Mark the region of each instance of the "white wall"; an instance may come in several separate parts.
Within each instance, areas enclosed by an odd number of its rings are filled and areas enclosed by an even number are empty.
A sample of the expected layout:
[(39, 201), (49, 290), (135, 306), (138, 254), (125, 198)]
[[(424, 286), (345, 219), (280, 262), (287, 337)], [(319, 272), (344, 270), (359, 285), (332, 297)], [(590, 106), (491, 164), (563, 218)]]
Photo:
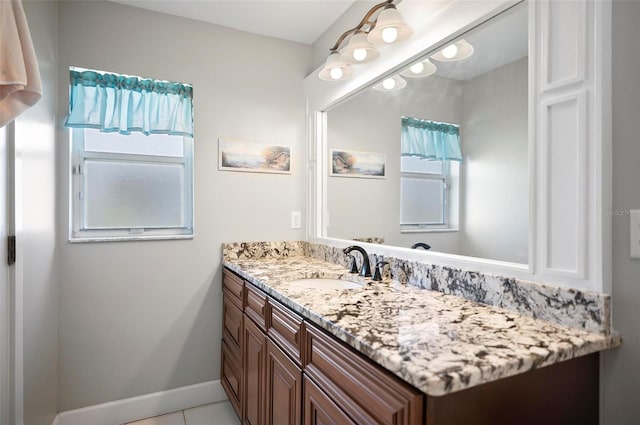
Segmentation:
[(461, 169), (461, 237), (460, 246), (462, 255), (521, 263), (528, 263), (528, 217), (529, 213), (528, 156), (528, 60), (524, 58), (490, 72), (466, 81), (463, 88), (463, 100), (464, 116), (461, 126), (461, 142), (465, 161)]
[(640, 356), (640, 333), (637, 328), (640, 321), (640, 260), (629, 258), (629, 221), (628, 210), (640, 208), (640, 191), (637, 186), (640, 181), (640, 169), (637, 162), (640, 157), (640, 147), (638, 132), (638, 122), (640, 106), (640, 86), (638, 79), (640, 68), (640, 26), (640, 1), (613, 1), (613, 208), (613, 282), (612, 299), (614, 328), (624, 336), (623, 347), (603, 353), (604, 370), (602, 386), (603, 424), (610, 425), (636, 424), (640, 417), (640, 407), (638, 389), (640, 382), (640, 368), (637, 363)]
[(382, 92), (369, 88), (364, 90), (352, 98), (330, 110), (327, 114), (327, 137), (329, 149), (342, 149), (386, 153), (386, 179), (371, 179), (336, 177), (328, 177), (327, 192), (327, 202), (330, 215), (329, 237), (349, 239), (356, 237), (383, 237), (388, 245), (409, 247), (416, 242), (427, 242), (436, 252), (459, 253), (459, 232), (435, 233), (400, 233), (400, 146), (401, 116), (407, 116), (438, 121), (458, 123), (462, 121), (462, 83), (455, 80), (434, 76), (429, 78), (409, 79), (406, 89), (396, 92)]
[(24, 424), (50, 424), (57, 412), (58, 310), (58, 294), (59, 290), (56, 245), (55, 207), (56, 203), (56, 151), (55, 128), (57, 68), (57, 4), (53, 2), (23, 2), (38, 61), (43, 85), (43, 97), (35, 106), (17, 119), (15, 125), (17, 168), (21, 168), (16, 209), (22, 230), (17, 232), (21, 246), (16, 266), (20, 268), (23, 280), (16, 283), (23, 289)]
[[(195, 240), (68, 244), (65, 233), (68, 217), (68, 133), (61, 129), (58, 146), (59, 173), (58, 198), (61, 279), (59, 357), (59, 407), (61, 411), (168, 389), (219, 378), (221, 326), (221, 243), (228, 241), (263, 240), (298, 240), (304, 237), (302, 230), (289, 230), (289, 211), (304, 211), (305, 105), (302, 83), (309, 66), (311, 51), (309, 46), (258, 36), (213, 25), (102, 1), (96, 2), (62, 2), (59, 17), (59, 125), (67, 111), (68, 66), (76, 66), (190, 83), (194, 86), (195, 122)], [(292, 145), (292, 175), (222, 172), (217, 170), (218, 137)]]

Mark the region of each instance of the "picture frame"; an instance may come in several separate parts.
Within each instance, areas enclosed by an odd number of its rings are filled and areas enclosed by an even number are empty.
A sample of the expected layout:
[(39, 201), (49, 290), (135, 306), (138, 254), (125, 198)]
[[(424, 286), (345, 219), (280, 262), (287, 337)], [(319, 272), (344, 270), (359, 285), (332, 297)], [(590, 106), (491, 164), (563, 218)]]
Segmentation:
[(222, 171), (249, 172), (283, 174), (291, 174), (291, 147), (287, 145), (281, 145), (219, 138), (218, 169)]
[(368, 178), (373, 178), (382, 179), (386, 178), (386, 153), (356, 151), (343, 149), (331, 149), (329, 158), (330, 176), (337, 177)]

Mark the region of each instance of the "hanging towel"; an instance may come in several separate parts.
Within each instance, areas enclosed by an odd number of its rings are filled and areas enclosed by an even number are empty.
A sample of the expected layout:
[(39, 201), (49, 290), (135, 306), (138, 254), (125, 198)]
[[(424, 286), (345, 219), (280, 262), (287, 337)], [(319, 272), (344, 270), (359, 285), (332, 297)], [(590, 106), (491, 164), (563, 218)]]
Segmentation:
[(0, 127), (4, 126), (37, 102), (42, 97), (42, 86), (36, 57), (23, 8), (20, 0), (0, 0)]

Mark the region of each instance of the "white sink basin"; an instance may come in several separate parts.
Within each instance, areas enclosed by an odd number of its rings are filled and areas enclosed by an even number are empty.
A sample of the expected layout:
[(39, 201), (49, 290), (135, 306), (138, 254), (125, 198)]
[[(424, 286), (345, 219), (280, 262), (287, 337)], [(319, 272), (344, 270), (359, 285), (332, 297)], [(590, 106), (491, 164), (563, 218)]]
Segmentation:
[(295, 286), (302, 288), (313, 289), (355, 289), (363, 286), (360, 284), (344, 280), (329, 278), (304, 278), (306, 279), (301, 279), (290, 281), (288, 283)]

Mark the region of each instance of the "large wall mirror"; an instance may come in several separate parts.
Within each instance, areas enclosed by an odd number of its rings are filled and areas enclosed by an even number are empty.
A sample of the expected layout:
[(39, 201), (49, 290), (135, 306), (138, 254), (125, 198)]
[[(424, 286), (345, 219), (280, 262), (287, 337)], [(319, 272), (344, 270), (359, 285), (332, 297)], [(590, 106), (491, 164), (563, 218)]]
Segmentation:
[(326, 111), (326, 154), (328, 159), (325, 210), (330, 218), (325, 223), (323, 236), (346, 240), (358, 239), (398, 247), (422, 249), (428, 248), (432, 251), (523, 264), (529, 263), (529, 150), (528, 7), (524, 1), (493, 17), (411, 63), (351, 96)]

